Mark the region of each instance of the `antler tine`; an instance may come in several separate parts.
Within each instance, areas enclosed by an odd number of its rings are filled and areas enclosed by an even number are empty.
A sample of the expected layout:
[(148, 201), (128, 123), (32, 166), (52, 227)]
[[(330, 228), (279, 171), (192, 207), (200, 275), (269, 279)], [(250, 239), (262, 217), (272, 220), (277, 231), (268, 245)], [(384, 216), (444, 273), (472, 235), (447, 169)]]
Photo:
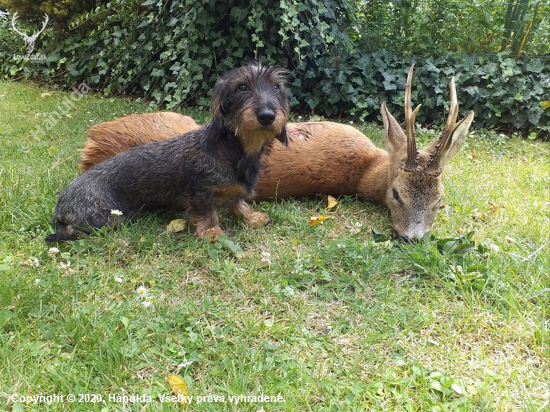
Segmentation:
[(49, 20), (49, 17), (46, 13), (45, 15), (46, 17), (43, 24), (42, 28), (34, 32), (33, 33), (33, 37), (38, 37), (38, 35), (42, 33), (46, 27)]
[(440, 161), (443, 148), (448, 147), (452, 133), (456, 125), (459, 110), (454, 77), (452, 77), (449, 85), (450, 89), (450, 106), (447, 120), (441, 135), (436, 143), (434, 150), (431, 155), (429, 166), (430, 169), (440, 169)]
[(42, 33), (46, 27), (49, 21), (49, 17), (46, 13), (45, 15), (46, 17), (42, 27), (39, 32), (40, 33)]
[(15, 25), (15, 21), (17, 20), (18, 16), (18, 12), (15, 12), (12, 18), (11, 25), (12, 23), (12, 29), (13, 27), (14, 31), (23, 36), (26, 34), (24, 33), (23, 33), (16, 28)]
[(415, 128), (415, 117), (421, 106), (421, 104), (417, 106), (414, 110), (412, 110), (411, 95), (411, 88), (414, 65), (413, 63), (409, 71), (406, 84), (405, 95), (405, 125), (407, 141), (407, 159), (405, 165), (405, 170), (414, 171), (417, 166), (417, 158), (418, 154), (416, 145)]

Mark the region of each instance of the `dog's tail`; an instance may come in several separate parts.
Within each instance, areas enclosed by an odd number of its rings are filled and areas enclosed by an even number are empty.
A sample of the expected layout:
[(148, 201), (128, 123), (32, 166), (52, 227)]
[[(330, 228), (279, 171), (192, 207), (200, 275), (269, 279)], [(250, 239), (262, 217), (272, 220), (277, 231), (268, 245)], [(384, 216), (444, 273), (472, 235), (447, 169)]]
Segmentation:
[(81, 151), (79, 167), (83, 172), (89, 168), (105, 160), (131, 148), (155, 141), (165, 140), (201, 127), (190, 117), (171, 112), (155, 112), (157, 113), (136, 114), (130, 115), (108, 122), (104, 122), (94, 126), (88, 130), (88, 139)]
[(45, 242), (52, 243), (61, 242), (69, 240), (77, 240), (77, 231), (64, 225), (60, 223), (57, 223), (56, 228), (56, 233), (51, 234), (45, 237)]

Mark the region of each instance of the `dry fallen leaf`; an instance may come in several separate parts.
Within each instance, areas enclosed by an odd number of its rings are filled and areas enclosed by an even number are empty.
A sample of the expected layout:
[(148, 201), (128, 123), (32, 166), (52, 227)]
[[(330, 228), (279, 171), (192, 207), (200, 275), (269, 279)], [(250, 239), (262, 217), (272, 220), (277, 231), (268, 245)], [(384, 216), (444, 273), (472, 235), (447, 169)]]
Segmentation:
[(187, 221), (183, 219), (175, 219), (170, 222), (167, 227), (167, 233), (175, 233), (180, 232), (185, 230), (187, 223)]
[(320, 223), (322, 224), (325, 221), (332, 218), (333, 217), (326, 217), (321, 214), (317, 216), (311, 216), (308, 221), (308, 223), (310, 226), (314, 226)]
[(187, 406), (189, 397), (189, 394), (184, 380), (181, 376), (177, 375), (171, 375), (167, 377), (167, 380), (174, 393), (178, 398), (179, 401), (182, 406)]
[(328, 197), (328, 201), (327, 210), (329, 210), (329, 211), (335, 207), (337, 204), (338, 206), (338, 200), (333, 197), (334, 196), (329, 195)]
[(46, 93), (43, 93), (39, 96), (42, 98), (44, 98), (51, 97), (53, 94), (49, 92), (44, 92)]

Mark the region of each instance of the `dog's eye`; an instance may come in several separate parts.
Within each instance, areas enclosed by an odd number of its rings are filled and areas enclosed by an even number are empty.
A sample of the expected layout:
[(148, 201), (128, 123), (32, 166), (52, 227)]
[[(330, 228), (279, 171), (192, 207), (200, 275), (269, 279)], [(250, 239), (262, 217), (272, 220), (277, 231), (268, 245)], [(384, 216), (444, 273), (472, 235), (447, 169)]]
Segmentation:
[(274, 91), (278, 91), (280, 90), (280, 86), (278, 84), (274, 84), (276, 85), (273, 85), (272, 90)]
[(241, 91), (248, 91), (248, 86), (246, 84), (242, 84), (238, 86), (238, 90)]

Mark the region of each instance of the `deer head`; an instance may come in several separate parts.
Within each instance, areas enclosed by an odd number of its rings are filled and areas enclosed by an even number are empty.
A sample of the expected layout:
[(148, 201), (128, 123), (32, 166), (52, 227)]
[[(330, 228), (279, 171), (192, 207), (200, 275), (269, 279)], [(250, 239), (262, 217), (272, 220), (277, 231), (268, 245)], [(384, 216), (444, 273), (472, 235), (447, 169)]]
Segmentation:
[(32, 54), (34, 49), (35, 43), (38, 37), (44, 30), (47, 25), (49, 18), (47, 14), (45, 14), (45, 19), (42, 27), (39, 31), (35, 31), (30, 37), (27, 33), (21, 31), (16, 28), (15, 23), (17, 19), (18, 11), (12, 17), (11, 23), (13, 30), (22, 36), (27, 45), (27, 50), (28, 54)]
[(390, 210), (394, 229), (400, 237), (407, 239), (419, 239), (430, 230), (437, 212), (442, 203), (443, 190), (442, 175), (443, 170), (448, 161), (459, 151), (467, 134), (474, 117), (474, 112), (470, 111), (464, 119), (457, 123), (458, 107), (454, 77), (450, 81), (450, 94), (451, 102), (448, 117), (441, 136), (425, 148), (420, 150), (416, 148), (415, 125), (415, 116), (422, 105), (418, 105), (413, 111), (411, 101), (411, 84), (414, 65), (409, 69), (405, 92), (405, 134), (397, 121), (388, 111), (385, 102), (381, 107), (385, 136), (385, 146), (389, 156), (389, 165), (388, 188), (385, 201)]

